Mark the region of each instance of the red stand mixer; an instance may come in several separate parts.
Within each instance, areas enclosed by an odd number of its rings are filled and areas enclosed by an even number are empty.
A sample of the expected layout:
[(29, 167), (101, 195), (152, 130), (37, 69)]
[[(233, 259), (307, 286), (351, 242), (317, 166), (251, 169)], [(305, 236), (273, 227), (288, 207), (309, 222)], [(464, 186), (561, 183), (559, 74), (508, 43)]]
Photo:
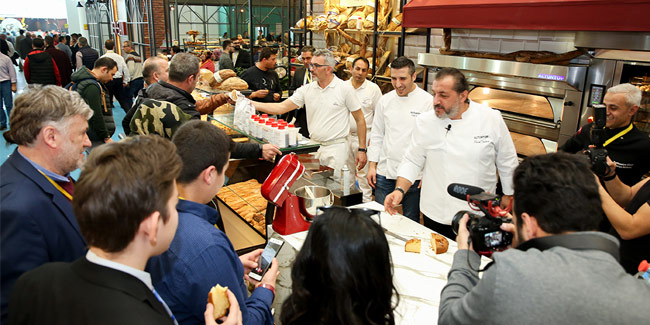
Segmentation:
[(299, 162), (296, 154), (292, 153), (282, 157), (276, 166), (271, 172), (262, 185), (261, 190), (262, 196), (278, 207), (276, 210), (274, 220), (272, 224), (273, 230), (279, 234), (286, 235), (308, 230), (310, 223), (305, 220), (300, 211), (300, 198), (288, 191), (294, 182), (301, 177), (305, 171), (305, 167)]

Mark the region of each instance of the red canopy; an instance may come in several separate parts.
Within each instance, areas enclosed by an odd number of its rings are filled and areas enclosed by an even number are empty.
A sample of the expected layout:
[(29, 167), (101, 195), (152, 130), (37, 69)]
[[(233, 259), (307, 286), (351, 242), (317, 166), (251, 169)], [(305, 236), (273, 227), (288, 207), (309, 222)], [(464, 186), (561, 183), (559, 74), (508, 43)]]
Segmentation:
[(606, 0), (412, 0), (403, 8), (403, 27), (436, 28), (512, 29), (525, 30), (569, 30), (592, 31), (650, 31), (650, 1), (632, 0), (620, 0), (616, 1)]

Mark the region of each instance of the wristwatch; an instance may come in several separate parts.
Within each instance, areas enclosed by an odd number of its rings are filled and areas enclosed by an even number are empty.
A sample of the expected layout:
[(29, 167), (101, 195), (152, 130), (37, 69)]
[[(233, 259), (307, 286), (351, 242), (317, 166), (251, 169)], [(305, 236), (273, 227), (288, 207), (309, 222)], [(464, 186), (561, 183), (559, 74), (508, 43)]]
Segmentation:
[(361, 152), (367, 153), (367, 148), (358, 148), (358, 151)]
[(395, 191), (397, 191), (401, 192), (404, 197), (405, 193), (404, 189), (400, 188), (402, 187), (397, 186), (395, 189)]

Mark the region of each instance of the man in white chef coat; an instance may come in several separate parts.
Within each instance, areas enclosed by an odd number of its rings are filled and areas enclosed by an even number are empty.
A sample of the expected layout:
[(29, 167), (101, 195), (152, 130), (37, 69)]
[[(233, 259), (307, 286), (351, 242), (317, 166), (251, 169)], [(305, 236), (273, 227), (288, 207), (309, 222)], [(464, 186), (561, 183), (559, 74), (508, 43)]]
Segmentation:
[(456, 238), (450, 226), (454, 214), (460, 210), (468, 210), (468, 203), (449, 196), (445, 188), (451, 183), (460, 183), (479, 187), (494, 194), (499, 177), (503, 191), (502, 206), (510, 205), (513, 192), (512, 175), (518, 164), (515, 148), (507, 127), (499, 111), (469, 100), (468, 95), (469, 86), (464, 75), (456, 68), (444, 68), (437, 73), (433, 84), (434, 110), (420, 115), (416, 120), (416, 125), (408, 148), (398, 170), (395, 190), (385, 198), (384, 206), (389, 213), (395, 213), (394, 207), (400, 203), (405, 193), (422, 171), (422, 185), (420, 207), (423, 214), (425, 226), (449, 238)]
[[(361, 106), (352, 86), (338, 78), (333, 73), (336, 62), (331, 52), (327, 50), (321, 49), (314, 52), (310, 69), (314, 81), (297, 89), (291, 97), (279, 103), (269, 103), (255, 102), (254, 106), (257, 110), (271, 114), (279, 115), (303, 106), (306, 108), (307, 120), (309, 127), (310, 139), (321, 144), (317, 155), (321, 165), (331, 167), (338, 174), (345, 164), (350, 171), (363, 168), (367, 162), (366, 149), (366, 125)], [(349, 118), (351, 113), (357, 126), (359, 149), (354, 159), (348, 145), (348, 138), (350, 133)]]
[[(376, 106), (382, 96), (382, 93), (378, 85), (366, 79), (369, 69), (369, 61), (364, 57), (358, 57), (353, 61), (352, 68), (352, 78), (346, 81), (353, 87), (360, 102), (366, 125), (366, 139), (369, 139), (373, 123), (373, 119)], [(363, 168), (356, 171), (356, 180), (363, 194), (363, 202), (370, 202), (372, 199), (372, 188), (368, 183), (366, 177), (368, 170), (368, 164)], [(358, 136), (356, 122), (351, 115), (350, 122), (350, 138), (349, 143), (351, 152), (354, 153), (359, 150)]]
[[(376, 106), (368, 153), (368, 183), (375, 188), (375, 201), (382, 205), (387, 195), (394, 191), (398, 167), (404, 156), (407, 146), (411, 139), (412, 132), (415, 127), (415, 121), (419, 114), (433, 110), (433, 97), (415, 84), (416, 75), (414, 62), (403, 56), (394, 60), (391, 64), (391, 80), (394, 90), (384, 95)], [(402, 200), (403, 215), (419, 223), (420, 219), (420, 175), (406, 192)]]

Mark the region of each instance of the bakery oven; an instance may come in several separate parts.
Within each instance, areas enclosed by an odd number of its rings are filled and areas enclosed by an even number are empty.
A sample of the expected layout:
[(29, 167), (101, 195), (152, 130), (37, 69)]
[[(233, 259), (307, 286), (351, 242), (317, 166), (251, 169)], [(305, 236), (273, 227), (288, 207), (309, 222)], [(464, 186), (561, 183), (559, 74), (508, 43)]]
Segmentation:
[(518, 155), (522, 157), (556, 151), (558, 145), (573, 135), (580, 117), (580, 110), (585, 79), (588, 68), (586, 64), (554, 65), (454, 56), (426, 53), (419, 53), (418, 64), (437, 70), (443, 67), (453, 67), (463, 71), (470, 85), (469, 99), (485, 104), (500, 111), (511, 133)]

